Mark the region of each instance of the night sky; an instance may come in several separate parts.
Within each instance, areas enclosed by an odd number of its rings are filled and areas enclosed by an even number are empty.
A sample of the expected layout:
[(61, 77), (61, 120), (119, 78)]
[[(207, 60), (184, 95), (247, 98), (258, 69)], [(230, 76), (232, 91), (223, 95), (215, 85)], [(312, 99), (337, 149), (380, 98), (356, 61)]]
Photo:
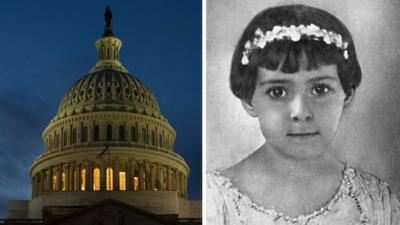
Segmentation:
[(31, 199), (31, 181), (28, 173), (31, 165), (35, 158), (44, 152), (44, 148), (41, 137), (42, 132), (56, 113), (60, 102), (64, 94), (73, 83), (86, 74), (96, 63), (97, 53), (94, 43), (103, 34), (105, 5), (109, 5), (113, 13), (113, 32), (123, 43), (120, 54), (121, 61), (128, 71), (144, 82), (152, 90), (158, 101), (162, 113), (176, 130), (177, 138), (174, 148), (177, 153), (184, 157), (191, 169), (189, 180), (189, 199), (201, 199), (201, 152), (202, 146), (201, 133), (201, 80), (202, 69), (201, 64), (201, 0), (104, 1), (29, 1), (0, 1), (0, 8), (0, 166), (0, 218), (6, 218), (7, 200)]

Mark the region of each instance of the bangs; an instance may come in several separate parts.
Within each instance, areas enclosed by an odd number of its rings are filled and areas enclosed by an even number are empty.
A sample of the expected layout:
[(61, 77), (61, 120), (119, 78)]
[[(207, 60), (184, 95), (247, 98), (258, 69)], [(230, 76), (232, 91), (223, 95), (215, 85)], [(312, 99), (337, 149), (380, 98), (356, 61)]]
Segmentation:
[(342, 50), (333, 45), (328, 45), (321, 41), (307, 39), (296, 42), (289, 40), (276, 41), (272, 43), (268, 43), (263, 49), (258, 49), (252, 53), (250, 61), (253, 66), (262, 67), (271, 70), (276, 70), (280, 69), (281, 72), (286, 73), (297, 73), (301, 68), (308, 71), (317, 69), (322, 65), (340, 64), (344, 62), (344, 58)]

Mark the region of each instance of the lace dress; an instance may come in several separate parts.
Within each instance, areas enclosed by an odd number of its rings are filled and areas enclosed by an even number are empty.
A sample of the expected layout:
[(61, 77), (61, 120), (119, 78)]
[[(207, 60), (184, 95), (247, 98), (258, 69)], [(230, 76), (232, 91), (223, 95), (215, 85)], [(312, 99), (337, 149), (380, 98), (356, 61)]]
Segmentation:
[(358, 224), (391, 225), (400, 224), (400, 205), (395, 195), (391, 193), (390, 189), (387, 183), (382, 182), (377, 178), (367, 173), (361, 172), (347, 165), (343, 172), (342, 182), (335, 196), (330, 200), (326, 206), (308, 215), (301, 215), (294, 218), (286, 216), (271, 209), (266, 209), (254, 203), (250, 198), (243, 194), (236, 188), (232, 184), (229, 179), (223, 176), (217, 171), (212, 172), (207, 174), (207, 197), (206, 214), (207, 225), (247, 224), (250, 225), (285, 225), (290, 224), (297, 225), (354, 225)]

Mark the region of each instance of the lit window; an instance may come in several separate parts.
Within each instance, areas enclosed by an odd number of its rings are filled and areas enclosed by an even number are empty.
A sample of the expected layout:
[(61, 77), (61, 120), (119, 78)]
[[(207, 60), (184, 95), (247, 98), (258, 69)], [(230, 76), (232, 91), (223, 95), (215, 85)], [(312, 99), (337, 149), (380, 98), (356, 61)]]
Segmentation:
[(57, 176), (55, 175), (53, 175), (52, 182), (52, 190), (55, 191), (57, 190)]
[(95, 191), (99, 191), (100, 189), (100, 170), (99, 168), (95, 168), (93, 171), (93, 190)]
[(134, 187), (134, 190), (137, 191), (139, 190), (139, 180), (137, 176), (135, 176), (134, 179), (134, 185), (133, 183)]
[(113, 189), (113, 169), (111, 168), (107, 168), (106, 173), (106, 190), (108, 191), (112, 191)]
[(81, 186), (80, 189), (82, 190), (80, 191), (85, 191), (85, 184), (86, 178), (85, 180), (86, 176), (86, 171), (87, 170), (83, 169), (81, 171), (81, 178), (80, 176), (81, 182), (80, 181)]
[(119, 174), (119, 185), (120, 191), (125, 191), (126, 189), (126, 172), (124, 172), (120, 171)]
[(65, 180), (66, 182), (65, 178), (65, 174), (63, 171), (62, 176), (62, 191), (66, 191), (66, 187)]

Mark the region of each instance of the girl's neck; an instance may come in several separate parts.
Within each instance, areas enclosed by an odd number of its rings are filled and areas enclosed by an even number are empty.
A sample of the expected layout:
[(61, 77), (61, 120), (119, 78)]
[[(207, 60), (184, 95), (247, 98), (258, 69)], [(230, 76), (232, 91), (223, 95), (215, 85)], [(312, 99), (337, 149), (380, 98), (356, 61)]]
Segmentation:
[(264, 170), (273, 171), (276, 175), (280, 176), (291, 177), (300, 177), (303, 179), (307, 177), (312, 177), (316, 175), (321, 175), (327, 173), (337, 173), (343, 170), (344, 166), (343, 164), (326, 151), (321, 151), (320, 155), (310, 158), (296, 158), (290, 157), (283, 155), (280, 151), (275, 149), (268, 144), (264, 144), (264, 145), (249, 157), (254, 159), (249, 161), (256, 160), (259, 167)]

